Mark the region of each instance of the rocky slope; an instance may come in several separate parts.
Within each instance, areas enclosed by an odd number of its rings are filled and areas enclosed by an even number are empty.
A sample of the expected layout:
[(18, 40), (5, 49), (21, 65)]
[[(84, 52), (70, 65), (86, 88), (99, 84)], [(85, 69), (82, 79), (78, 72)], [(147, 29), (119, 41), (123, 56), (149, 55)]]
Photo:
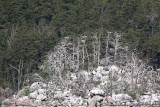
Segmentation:
[[(120, 71), (119, 74), (116, 70), (116, 66), (111, 66), (111, 71), (106, 71), (104, 67), (100, 66), (94, 71), (90, 72), (84, 71), (78, 72), (78, 73), (74, 75), (74, 73), (70, 74), (70, 79), (65, 81), (68, 83), (68, 87), (66, 87), (60, 88), (63, 86), (59, 85), (59, 86), (51, 82), (46, 83), (40, 82), (36, 82), (31, 85), (32, 86), (27, 86), (21, 90), (15, 95), (11, 98), (4, 101), (3, 100), (3, 105), (8, 105), (37, 106), (58, 106), (56, 105), (63, 106), (76, 106), (85, 105), (85, 106), (89, 105), (93, 107), (96, 105), (105, 105), (116, 104), (120, 105), (147, 104), (154, 104), (159, 103), (160, 99), (160, 94), (159, 94), (152, 90), (147, 93), (143, 93), (143, 95), (140, 95), (137, 91), (136, 95), (136, 99), (133, 99), (127, 92), (123, 91), (123, 85), (126, 84), (126, 85), (131, 83), (131, 80), (126, 78), (122, 79), (121, 78), (123, 77), (119, 76), (121, 73)], [(109, 91), (111, 82), (109, 75), (113, 71), (118, 73), (117, 74), (114, 78), (117, 78), (116, 81), (112, 81), (112, 88), (114, 89), (110, 90)], [(123, 74), (125, 75), (129, 75), (128, 72), (127, 74)], [(111, 97), (111, 92), (112, 90), (112, 95)], [(146, 84), (149, 85), (150, 83)]]
[[(31, 79), (30, 77), (30, 81), (36, 78), (37, 82), (34, 82), (31, 86), (29, 85), (25, 87), (12, 97), (3, 101), (3, 105), (17, 105), (40, 106), (73, 106), (71, 105), (77, 106), (82, 105), (89, 106), (93, 107), (97, 105), (108, 105), (112, 104), (117, 105), (149, 104), (155, 104), (160, 102), (160, 85), (159, 83), (160, 79), (159, 72), (155, 70), (144, 61), (140, 60), (137, 56), (136, 52), (128, 52), (127, 47), (121, 45), (119, 42), (121, 36), (117, 33), (114, 33), (114, 38), (107, 39), (106, 42), (109, 43), (105, 45), (106, 52), (104, 57), (100, 57), (101, 51), (99, 47), (101, 47), (103, 43), (98, 38), (98, 34), (93, 36), (93, 54), (89, 53), (86, 47), (87, 36), (82, 36), (73, 42), (67, 37), (60, 43), (55, 47), (55, 50), (47, 55), (47, 59), (44, 63), (40, 68), (42, 72), (47, 70), (48, 75), (45, 79), (40, 76), (36, 73)], [(112, 44), (113, 46), (108, 47)], [(107, 34), (110, 35), (110, 33)]]

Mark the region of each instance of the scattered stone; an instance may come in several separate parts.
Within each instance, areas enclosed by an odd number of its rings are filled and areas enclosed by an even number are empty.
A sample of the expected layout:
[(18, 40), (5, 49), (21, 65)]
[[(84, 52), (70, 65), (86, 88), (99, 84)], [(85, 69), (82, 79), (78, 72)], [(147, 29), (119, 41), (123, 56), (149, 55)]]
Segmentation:
[(96, 70), (98, 72), (104, 71), (103, 70), (104, 67), (100, 66), (98, 66)]
[(132, 99), (132, 97), (126, 94), (116, 94), (118, 95), (113, 94), (112, 97), (113, 100), (116, 101), (131, 101)]
[(33, 105), (35, 106), (39, 106), (43, 103), (39, 100), (35, 100)]
[(5, 97), (10, 97), (14, 94), (13, 93), (12, 89), (8, 88), (6, 88), (5, 91)]
[(57, 101), (53, 101), (51, 104), (52, 107), (57, 107), (58, 104)]
[(37, 100), (44, 101), (47, 97), (45, 95), (41, 94), (39, 94), (36, 98)]
[(29, 94), (29, 98), (34, 99), (36, 99), (38, 95), (38, 91), (34, 91), (34, 92)]
[(38, 92), (40, 94), (44, 94), (42, 95), (46, 94), (46, 90), (44, 89), (39, 89)]
[(102, 89), (95, 88), (90, 91), (91, 96), (100, 95), (100, 96), (104, 96), (105, 93), (104, 92)]
[(89, 107), (97, 107), (98, 103), (101, 103), (103, 101), (103, 97), (99, 96), (95, 96), (90, 100), (89, 105)]
[(66, 91), (63, 92), (63, 93), (65, 97), (73, 96), (72, 95), (72, 93), (68, 90)]
[(18, 91), (18, 92), (16, 96), (17, 98), (21, 97), (25, 95), (25, 88), (21, 89), (23, 90)]
[[(149, 94), (144, 95), (140, 97), (136, 97), (140, 99), (132, 101), (132, 97), (127, 94), (113, 94), (112, 97), (108, 96), (109, 97), (105, 97), (105, 95), (110, 94), (110, 89), (108, 89), (108, 86), (110, 86), (111, 81), (109, 77), (109, 72), (114, 71), (112, 72), (117, 72), (119, 71), (119, 67), (115, 66), (111, 66), (110, 69), (112, 71), (105, 71), (103, 67), (99, 66), (96, 70), (97, 71), (93, 70), (91, 72), (87, 71), (82, 71), (79, 73), (70, 74), (66, 75), (71, 77), (70, 78), (66, 78), (63, 84), (56, 84), (56, 81), (52, 81), (48, 83), (47, 88), (45, 83), (41, 82), (35, 82), (30, 86), (27, 87), (31, 93), (27, 96), (23, 96), (25, 95), (25, 88), (19, 91), (18, 91), (17, 95), (15, 95), (11, 98), (3, 101), (3, 104), (13, 105), (28, 106), (50, 106), (54, 107), (61, 106), (76, 106), (83, 105), (87, 106), (88, 103), (90, 107), (92, 107), (104, 105), (104, 106), (114, 104), (125, 105), (125, 104), (129, 106), (133, 104), (137, 104), (141, 101), (141, 104), (154, 104), (158, 102), (160, 102), (160, 95), (156, 94), (150, 94), (154, 92), (149, 92)], [(127, 81), (129, 85), (131, 81), (131, 79), (127, 77), (131, 74), (129, 73), (124, 72), (120, 77), (116, 76), (119, 74), (115, 73), (112, 74), (114, 74), (113, 79), (113, 93), (118, 93), (121, 91), (114, 90), (127, 85)], [(0, 95), (5, 95), (6, 92), (10, 93), (5, 96), (10, 96), (11, 90), (9, 89), (2, 90), (4, 89), (0, 88)], [(67, 87), (66, 87), (62, 85), (67, 84)], [(91, 88), (95, 86), (97, 87), (95, 88)], [(1, 98), (0, 101), (2, 101)], [(114, 83), (116, 82), (117, 84)], [(83, 96), (81, 95), (84, 94)]]
[(42, 88), (47, 87), (45, 86), (47, 85), (42, 82), (36, 82), (32, 84), (30, 88), (30, 91), (35, 91)]
[(32, 104), (32, 101), (27, 97), (29, 96), (25, 96), (18, 99), (15, 99), (14, 102), (16, 105), (20, 105), (24, 106), (27, 105), (25, 106), (30, 105)]
[(11, 99), (5, 99), (2, 103), (2, 105), (8, 105), (13, 104), (11, 101)]

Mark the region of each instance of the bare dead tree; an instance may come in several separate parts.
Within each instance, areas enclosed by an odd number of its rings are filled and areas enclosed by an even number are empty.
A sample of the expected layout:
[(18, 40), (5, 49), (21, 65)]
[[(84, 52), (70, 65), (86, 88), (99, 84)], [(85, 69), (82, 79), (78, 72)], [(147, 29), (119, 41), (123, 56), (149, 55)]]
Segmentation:
[(98, 54), (97, 52), (98, 60), (97, 58), (98, 62), (98, 67), (100, 63), (101, 48), (101, 42), (102, 30), (99, 31), (98, 40)]
[(16, 32), (18, 29), (18, 25), (16, 24), (12, 24), (10, 29), (8, 29), (8, 33), (9, 33), (7, 40), (8, 45), (11, 49), (12, 44), (14, 41), (14, 37), (16, 33)]
[(94, 35), (93, 37), (92, 35), (92, 39), (93, 51), (93, 61), (95, 64), (96, 60), (96, 42), (95, 44), (96, 40), (96, 35)]
[(18, 68), (15, 67), (11, 65), (12, 68), (16, 70), (17, 70), (18, 74), (18, 92), (20, 90), (22, 81), (23, 71), (23, 60), (20, 59), (19, 65)]
[(80, 70), (79, 69), (80, 63), (80, 54), (79, 56), (80, 52), (80, 49), (79, 51), (80, 45), (80, 41), (78, 37), (78, 44), (76, 52), (77, 50), (77, 64), (76, 71)]
[(109, 55), (108, 50), (109, 52), (109, 46), (110, 36), (112, 32), (109, 32), (107, 31), (106, 44), (106, 51), (105, 49), (106, 52), (105, 57), (106, 61), (105, 59), (106, 62), (105, 62), (107, 66), (109, 62)]

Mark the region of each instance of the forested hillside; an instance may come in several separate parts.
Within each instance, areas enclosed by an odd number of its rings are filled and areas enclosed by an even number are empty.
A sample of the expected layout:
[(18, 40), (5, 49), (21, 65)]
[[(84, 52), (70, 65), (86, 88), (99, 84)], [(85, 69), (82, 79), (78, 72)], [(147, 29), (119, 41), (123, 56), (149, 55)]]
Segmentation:
[[(73, 38), (77, 37), (86, 33), (89, 34), (95, 33), (97, 30), (105, 32), (106, 31), (117, 32), (123, 34), (122, 40), (123, 44), (130, 46), (129, 49), (130, 51), (135, 50), (139, 53), (140, 58), (149, 60), (150, 64), (156, 69), (160, 66), (160, 7), (160, 1), (156, 0), (0, 0), (0, 86), (5, 87), (15, 87), (12, 85), (16, 85), (20, 88), (22, 84), (18, 84), (20, 79), (18, 75), (24, 75), (29, 73), (38, 72), (38, 66), (43, 60), (48, 51), (52, 50), (57, 43), (62, 39), (67, 36)], [(90, 49), (90, 40), (87, 40), (88, 44), (86, 48)]]

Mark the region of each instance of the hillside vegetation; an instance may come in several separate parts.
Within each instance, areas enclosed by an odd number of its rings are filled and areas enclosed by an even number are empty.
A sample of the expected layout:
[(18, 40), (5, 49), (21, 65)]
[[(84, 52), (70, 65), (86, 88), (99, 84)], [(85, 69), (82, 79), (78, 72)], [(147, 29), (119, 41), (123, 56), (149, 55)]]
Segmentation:
[[(129, 46), (128, 48), (129, 52), (136, 51), (141, 59), (145, 59), (149, 61), (152, 66), (156, 69), (160, 66), (160, 1), (156, 0), (33, 0), (0, 0), (0, 86), (5, 87), (11, 87), (16, 90), (22, 87), (26, 75), (34, 72), (38, 72), (39, 70), (38, 66), (42, 63), (45, 58), (44, 56), (51, 50), (54, 50), (54, 47), (65, 37), (69, 37), (71, 41), (78, 43), (78, 38), (87, 36), (87, 40), (85, 39), (85, 45), (83, 50), (85, 50), (85, 54), (87, 53), (91, 54), (94, 47), (91, 46), (93, 41), (93, 34), (95, 37), (95, 45), (100, 47), (95, 48), (101, 52), (97, 58), (104, 58), (107, 52), (106, 53), (107, 48), (102, 47), (107, 45), (106, 39), (107, 37), (104, 32), (113, 32), (110, 38), (114, 38), (115, 40), (115, 34), (119, 34), (123, 35), (120, 42), (125, 46)], [(88, 65), (88, 59), (84, 59), (83, 64), (78, 69), (87, 69), (88, 67), (83, 65)], [(93, 62), (95, 63), (90, 63), (91, 66), (98, 66), (99, 62)], [(117, 54), (111, 50), (109, 54)], [(113, 45), (109, 45), (110, 48), (115, 48), (111, 46)], [(108, 42), (112, 43), (112, 39)], [(91, 59), (93, 60), (94, 55)], [(98, 44), (101, 42), (101, 45)]]

